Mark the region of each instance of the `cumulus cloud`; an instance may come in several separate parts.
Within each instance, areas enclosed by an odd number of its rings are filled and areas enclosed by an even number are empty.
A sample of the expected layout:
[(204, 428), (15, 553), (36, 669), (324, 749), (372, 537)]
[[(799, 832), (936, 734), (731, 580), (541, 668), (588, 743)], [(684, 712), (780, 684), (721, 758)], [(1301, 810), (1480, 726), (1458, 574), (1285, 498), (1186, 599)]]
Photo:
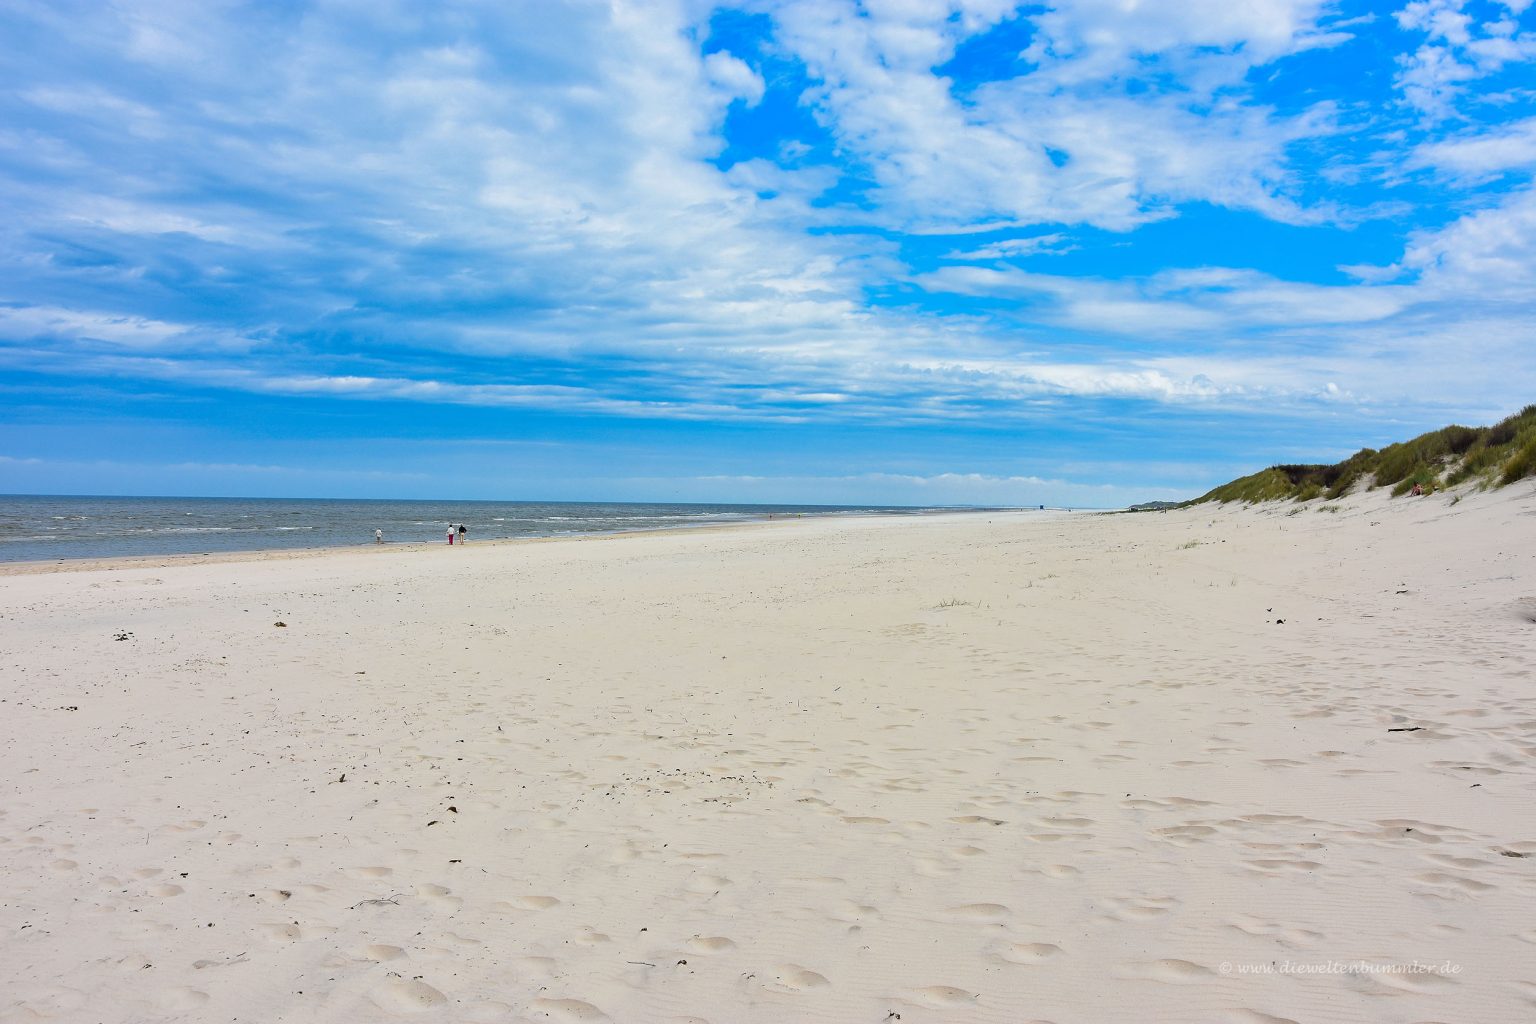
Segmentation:
[[(1325, 5), (1311, 0), (1277, 0), (1262, 4), (1197, 3), (1176, 5), (1075, 4), (1032, 14), (995, 2), (856, 5), (849, 0), (774, 4), (783, 44), (803, 61), (816, 82), (812, 96), (840, 145), (867, 167), (878, 188), (884, 221), (909, 229), (964, 225), (979, 220), (1084, 223), (1122, 231), (1169, 214), (1169, 204), (1197, 199), (1299, 222), (1325, 215), (1302, 205), (1293, 197), (1286, 154), (1291, 143), (1331, 130), (1332, 106), (1323, 101), (1296, 115), (1282, 116), (1244, 97), (1247, 72), (1284, 56), (1344, 39), (1317, 26)], [(1019, 54), (1020, 72), (959, 95), (952, 81), (933, 72), (956, 54), (958, 46), (1016, 19), (1028, 19), (1034, 38)]]
[(1512, 195), (1494, 207), (1464, 216), (1443, 229), (1416, 234), (1409, 245), (1402, 265), (1418, 273), (1424, 289), (1449, 301), (1464, 301), (1469, 296), (1512, 301), (1528, 309), (1536, 309), (1536, 226), (1536, 187), (1529, 187)]
[(1530, 4), (1526, 2), (1503, 3), (1504, 11), (1495, 16), (1479, 19), (1469, 8), (1468, 0), (1413, 0), (1394, 15), (1401, 28), (1422, 33), (1426, 37), (1414, 53), (1401, 57), (1397, 83), (1408, 103), (1434, 122), (1454, 116), (1467, 84), (1536, 57), (1536, 33), (1520, 30), (1516, 17)]
[(765, 87), (763, 79), (743, 61), (729, 53), (718, 51), (709, 54), (704, 58), (705, 71), (710, 81), (730, 97), (743, 99), (749, 105), (754, 105), (761, 101)]

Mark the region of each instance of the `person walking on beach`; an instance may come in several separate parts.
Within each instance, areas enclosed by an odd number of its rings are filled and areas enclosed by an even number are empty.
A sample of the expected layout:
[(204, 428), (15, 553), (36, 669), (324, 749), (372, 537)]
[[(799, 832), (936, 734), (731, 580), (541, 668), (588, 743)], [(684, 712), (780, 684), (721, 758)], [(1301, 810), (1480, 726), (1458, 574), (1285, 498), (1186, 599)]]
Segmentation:
[(375, 540), (376, 544), (383, 544), (383, 534), (382, 529), (376, 529), (375, 534)]
[(455, 532), (453, 525), (449, 524), (447, 531), (447, 542), (450, 547), (454, 544)]
[(461, 546), (465, 544), (467, 540), (467, 526), (461, 523), (457, 529), (459, 543)]

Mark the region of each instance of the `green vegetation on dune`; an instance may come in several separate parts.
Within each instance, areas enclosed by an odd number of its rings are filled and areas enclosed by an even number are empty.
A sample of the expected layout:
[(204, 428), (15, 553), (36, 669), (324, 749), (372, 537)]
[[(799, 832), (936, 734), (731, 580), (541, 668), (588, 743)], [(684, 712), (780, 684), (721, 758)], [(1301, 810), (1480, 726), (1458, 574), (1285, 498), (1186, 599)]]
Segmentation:
[(1536, 474), (1536, 403), (1490, 427), (1449, 426), (1379, 450), (1366, 448), (1340, 463), (1329, 465), (1278, 465), (1225, 484), (1188, 503), (1244, 501), (1249, 503), (1284, 499), (1304, 501), (1319, 497), (1337, 498), (1358, 483), (1367, 488), (1390, 486), (1394, 496), (1406, 494), (1417, 485), (1427, 492), (1474, 481), (1480, 487), (1502, 486)]

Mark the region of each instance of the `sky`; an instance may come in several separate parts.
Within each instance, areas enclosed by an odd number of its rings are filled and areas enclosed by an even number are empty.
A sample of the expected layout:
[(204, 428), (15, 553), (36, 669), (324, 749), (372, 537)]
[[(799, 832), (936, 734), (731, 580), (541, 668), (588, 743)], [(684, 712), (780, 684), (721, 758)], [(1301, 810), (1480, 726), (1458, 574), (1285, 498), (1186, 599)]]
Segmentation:
[(1536, 400), (1536, 22), (1531, 0), (1088, 0), (1050, 5), (984, 0), (751, 0), (742, 3), (405, 0), (0, 0), (0, 492), (279, 496), (1113, 506), (1187, 496), (1276, 462), (1330, 461), (1450, 423), (1487, 424)]

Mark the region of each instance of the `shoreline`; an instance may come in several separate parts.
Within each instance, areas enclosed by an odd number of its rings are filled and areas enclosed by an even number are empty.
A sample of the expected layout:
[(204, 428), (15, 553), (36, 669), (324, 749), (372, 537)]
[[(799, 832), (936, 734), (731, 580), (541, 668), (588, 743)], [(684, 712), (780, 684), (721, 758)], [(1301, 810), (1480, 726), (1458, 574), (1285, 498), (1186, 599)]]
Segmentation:
[[(976, 509), (951, 509), (925, 509), (908, 513), (865, 513), (786, 514), (722, 523), (699, 523), (647, 528), (585, 531), (561, 534), (483, 539), (450, 546), (442, 541), (417, 541), (369, 543), (341, 546), (290, 547), (204, 552), (182, 552), (153, 555), (85, 556), (56, 559), (0, 561), (0, 577), (143, 568), (172, 568), (178, 566), (275, 561), (336, 556), (409, 552), (418, 553), (444, 548), (488, 548), (569, 541), (606, 540), (654, 535), (738, 530), (765, 526), (834, 521), (891, 520), (988, 514), (1042, 513), (1036, 508)], [(1043, 513), (1067, 515), (1088, 514), (1107, 510), (1080, 510), (1076, 512), (1046, 508)]]

